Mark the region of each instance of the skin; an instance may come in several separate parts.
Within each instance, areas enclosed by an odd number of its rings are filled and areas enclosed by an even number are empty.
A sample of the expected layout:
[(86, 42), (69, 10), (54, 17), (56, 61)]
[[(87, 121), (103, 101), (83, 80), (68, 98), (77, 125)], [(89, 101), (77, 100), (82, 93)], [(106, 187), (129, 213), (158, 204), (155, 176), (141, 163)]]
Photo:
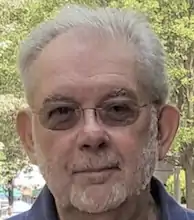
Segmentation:
[[(133, 94), (140, 105), (149, 102), (139, 87), (136, 71), (134, 50), (130, 50), (121, 39), (114, 40), (106, 35), (102, 36), (95, 32), (77, 28), (59, 36), (50, 42), (44, 49), (31, 68), (31, 75), (33, 72), (36, 85), (29, 101), (30, 109), (19, 112), (17, 120), (17, 129), (27, 153), (33, 163), (38, 165), (55, 199), (60, 220), (86, 219), (101, 220), (154, 220), (158, 219), (158, 210), (149, 190), (149, 183), (154, 171), (157, 160), (163, 159), (169, 149), (177, 130), (179, 119), (178, 111), (170, 105), (157, 106), (149, 105), (141, 109), (138, 119), (131, 125), (116, 127), (108, 126), (96, 119), (95, 112), (91, 109), (84, 110), (84, 116), (76, 126), (70, 129), (61, 131), (54, 131), (44, 128), (40, 122), (38, 112), (44, 106), (45, 100), (52, 96), (70, 97), (80, 104), (82, 108), (93, 108), (107, 96), (115, 91), (126, 90)], [(106, 167), (110, 165), (112, 169), (96, 172), (92, 172), (102, 165)], [(120, 93), (117, 98), (122, 98), (124, 94)], [(87, 170), (86, 174), (83, 170)]]

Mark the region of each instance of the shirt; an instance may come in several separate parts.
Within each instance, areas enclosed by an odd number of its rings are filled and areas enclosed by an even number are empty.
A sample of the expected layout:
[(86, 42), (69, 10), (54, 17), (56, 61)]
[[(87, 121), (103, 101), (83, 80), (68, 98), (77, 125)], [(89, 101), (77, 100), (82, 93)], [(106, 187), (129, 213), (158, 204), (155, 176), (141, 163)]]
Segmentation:
[[(175, 201), (166, 191), (162, 183), (154, 177), (153, 177), (151, 181), (151, 193), (154, 199), (160, 210), (160, 220), (194, 220), (194, 211), (187, 209), (184, 208)], [(13, 217), (12, 217), (7, 220), (58, 220), (58, 216), (57, 213), (54, 199), (50, 191), (47, 186), (45, 186), (37, 199), (30, 210), (28, 211)]]

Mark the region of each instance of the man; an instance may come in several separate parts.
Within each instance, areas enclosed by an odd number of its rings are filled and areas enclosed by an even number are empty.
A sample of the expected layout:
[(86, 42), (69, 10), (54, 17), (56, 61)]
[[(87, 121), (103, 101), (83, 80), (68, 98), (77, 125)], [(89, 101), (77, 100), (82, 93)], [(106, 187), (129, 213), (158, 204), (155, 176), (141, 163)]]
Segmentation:
[(70, 5), (65, 7), (56, 18), (45, 23), (32, 32), (27, 40), (23, 43), (20, 53), (20, 70), (24, 86), (29, 108), (20, 112), (17, 119), (17, 129), (27, 153), (32, 162), (38, 166), (47, 184), (30, 211), (29, 211), (11, 219), (16, 220), (149, 220), (189, 220), (194, 219), (194, 213), (179, 206), (167, 193), (162, 185), (156, 178), (152, 177), (157, 161), (163, 159), (168, 151), (178, 128), (179, 120), (179, 114), (176, 108), (166, 103), (168, 89), (164, 61), (164, 54), (161, 44), (144, 19), (134, 12), (107, 8), (90, 9), (82, 6)]

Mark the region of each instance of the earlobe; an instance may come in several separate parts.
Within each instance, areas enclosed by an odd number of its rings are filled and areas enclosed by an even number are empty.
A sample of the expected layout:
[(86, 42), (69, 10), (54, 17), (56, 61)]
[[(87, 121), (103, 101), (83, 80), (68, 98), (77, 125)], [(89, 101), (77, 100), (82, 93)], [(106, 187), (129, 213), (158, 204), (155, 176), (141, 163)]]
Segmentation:
[(33, 139), (32, 134), (32, 129), (31, 114), (29, 110), (28, 109), (24, 109), (19, 112), (17, 116), (16, 125), (17, 131), (20, 137), (20, 139), (24, 148), (28, 156), (33, 164), (36, 164), (35, 152)]
[(159, 128), (158, 126), (159, 133), (158, 137), (159, 145), (159, 160), (165, 159), (164, 158), (169, 150), (172, 143), (177, 132), (178, 126), (179, 128), (179, 123), (180, 117), (178, 109), (170, 105), (165, 105), (160, 109), (159, 122)]

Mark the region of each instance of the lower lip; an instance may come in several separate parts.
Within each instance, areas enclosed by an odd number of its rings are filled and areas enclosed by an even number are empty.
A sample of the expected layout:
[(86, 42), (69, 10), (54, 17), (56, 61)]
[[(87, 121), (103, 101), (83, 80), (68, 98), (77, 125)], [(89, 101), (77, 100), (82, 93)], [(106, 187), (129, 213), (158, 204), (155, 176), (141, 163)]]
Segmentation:
[(107, 169), (99, 171), (94, 171), (82, 172), (76, 173), (74, 174), (75, 178), (81, 179), (82, 181), (91, 183), (92, 184), (102, 184), (106, 182), (112, 175), (119, 171), (119, 169), (115, 169), (117, 168), (113, 169)]

